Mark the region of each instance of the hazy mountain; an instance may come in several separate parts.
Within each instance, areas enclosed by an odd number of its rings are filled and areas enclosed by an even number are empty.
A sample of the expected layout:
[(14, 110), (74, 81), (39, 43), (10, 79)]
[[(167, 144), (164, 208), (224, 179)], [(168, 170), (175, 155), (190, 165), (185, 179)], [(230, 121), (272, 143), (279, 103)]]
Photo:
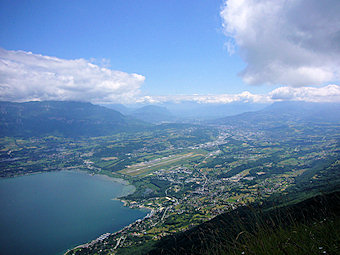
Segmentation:
[(36, 136), (51, 135), (74, 136), (96, 136), (107, 135), (122, 131), (133, 131), (144, 127), (148, 124), (123, 115), (117, 111), (100, 106), (94, 105), (90, 103), (76, 102), (47, 101), (43, 102), (30, 102), (22, 103), (0, 102), (0, 136)]
[(107, 104), (103, 106), (120, 112), (125, 115), (130, 115), (138, 119), (152, 123), (171, 122), (185, 122), (189, 123), (194, 122), (208, 120), (230, 116), (246, 112), (260, 110), (269, 105), (267, 104), (251, 103), (239, 102), (224, 104), (199, 103), (191, 101), (186, 101), (182, 102), (167, 102), (154, 105), (136, 104), (131, 105), (115, 104)]
[(130, 108), (122, 104), (104, 104), (106, 105), (101, 105), (107, 108), (115, 110), (123, 114), (123, 115), (127, 115), (131, 114), (134, 110), (133, 108)]
[(328, 122), (332, 122), (336, 123), (340, 122), (340, 104), (336, 103), (313, 103), (307, 102), (287, 101), (285, 102), (276, 102), (262, 110), (253, 112), (248, 112), (215, 120), (213, 123), (220, 124), (241, 125), (251, 127), (253, 126), (267, 128), (284, 124), (289, 124), (289, 122), (301, 122), (305, 123), (312, 122), (317, 123)]
[(320, 122), (324, 121), (331, 122), (340, 122), (340, 103), (316, 103), (296, 101), (286, 101), (284, 102), (277, 102), (269, 106), (262, 111), (267, 112), (276, 115), (276, 114), (282, 117), (289, 119), (296, 119), (305, 121)]
[(158, 106), (154, 105), (149, 105), (136, 109), (129, 115), (137, 119), (152, 123), (171, 122), (175, 120), (175, 118), (169, 110), (165, 107)]
[(164, 103), (163, 105), (172, 113), (177, 117), (183, 120), (189, 120), (187, 119), (196, 120), (209, 120), (238, 114), (251, 111), (256, 111), (264, 108), (269, 105), (267, 104), (251, 103), (239, 102), (224, 104), (214, 104), (191, 102), (183, 102), (179, 103)]

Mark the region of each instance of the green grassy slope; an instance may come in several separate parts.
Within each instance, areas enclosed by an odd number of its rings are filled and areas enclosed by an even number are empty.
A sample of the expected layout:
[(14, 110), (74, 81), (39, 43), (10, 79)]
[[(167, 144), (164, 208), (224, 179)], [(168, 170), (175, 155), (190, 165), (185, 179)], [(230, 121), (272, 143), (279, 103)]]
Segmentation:
[(321, 195), (308, 199), (298, 203), (282, 207), (275, 207), (272, 202), (265, 205), (257, 206), (241, 207), (235, 210), (221, 215), (186, 232), (164, 238), (157, 242), (149, 243), (145, 246), (136, 247), (133, 249), (124, 249), (120, 250), (119, 254), (160, 254), (322, 254), (323, 250), (328, 254), (339, 254), (340, 250), (340, 192), (334, 192), (329, 194)]

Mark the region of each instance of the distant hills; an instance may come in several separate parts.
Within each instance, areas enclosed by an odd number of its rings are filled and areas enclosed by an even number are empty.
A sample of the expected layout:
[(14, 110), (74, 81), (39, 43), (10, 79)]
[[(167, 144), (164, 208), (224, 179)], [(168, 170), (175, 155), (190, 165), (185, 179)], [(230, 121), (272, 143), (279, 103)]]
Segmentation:
[(136, 109), (129, 115), (137, 119), (152, 123), (172, 122), (176, 119), (174, 115), (165, 107), (157, 106), (153, 105), (149, 105)]
[(107, 108), (112, 109), (121, 113), (124, 115), (128, 115), (132, 113), (134, 109), (124, 106), (126, 105), (120, 104), (108, 104), (104, 105), (101, 105)]
[(105, 106), (118, 111), (125, 115), (147, 122), (157, 124), (165, 122), (172, 122), (201, 123), (206, 122), (210, 123), (223, 124), (254, 125), (256, 122), (256, 128), (260, 125), (266, 126), (268, 123), (275, 124), (280, 124), (282, 122), (296, 121), (311, 122), (340, 122), (340, 103), (317, 103), (297, 101), (282, 101), (269, 104), (239, 102), (224, 104), (213, 104), (190, 102), (170, 103), (170, 102), (157, 105), (148, 105), (144, 106), (136, 105), (132, 107), (128, 107), (118, 104)]
[(236, 115), (241, 113), (261, 110), (270, 104), (255, 103), (243, 102), (236, 102), (224, 104), (222, 103), (204, 103), (190, 102), (172, 103), (168, 102), (163, 104), (162, 106), (166, 107), (171, 113), (183, 121), (190, 121), (194, 120), (199, 121), (210, 120), (223, 117)]
[(133, 117), (133, 118), (141, 120), (145, 122), (156, 124), (174, 122), (176, 122), (178, 118), (165, 107), (157, 105), (153, 105), (135, 106), (128, 107), (124, 105), (120, 104), (110, 104), (106, 105), (102, 105), (110, 109), (113, 109), (120, 112), (125, 115)]
[[(57, 135), (73, 137), (84, 136), (99, 136), (108, 135), (124, 131), (137, 131), (154, 124), (174, 122), (195, 122), (199, 119), (208, 119), (209, 112), (215, 112), (215, 114), (211, 113), (210, 120), (214, 117), (222, 115), (227, 117), (220, 118), (206, 122), (212, 124), (239, 126), (261, 130), (269, 130), (277, 128), (284, 130), (284, 128), (289, 128), (289, 123), (297, 122), (306, 123), (324, 123), (322, 122), (340, 123), (340, 104), (332, 103), (281, 102), (274, 103), (261, 110), (245, 112), (232, 116), (227, 116), (232, 112), (243, 111), (250, 109), (262, 108), (264, 105), (253, 106), (249, 105), (238, 104), (204, 106), (198, 107), (196, 104), (183, 106), (168, 105), (168, 107), (153, 105), (144, 106), (139, 108), (128, 108), (119, 104), (109, 106), (118, 109), (115, 110), (105, 107), (82, 102), (56, 101), (47, 101), (43, 102), (30, 102), (22, 103), (0, 102), (0, 136), (34, 136)], [(123, 111), (126, 115), (121, 114), (118, 110)], [(191, 108), (193, 114), (189, 114)], [(169, 106), (172, 110), (168, 110)], [(200, 118), (199, 111), (202, 117)]]
[(0, 136), (34, 136), (57, 135), (72, 137), (85, 136), (99, 136), (108, 135), (123, 131), (130, 131), (139, 130), (149, 125), (144, 122), (123, 115), (117, 111), (100, 106), (94, 105), (90, 103), (59, 101), (47, 101), (43, 102), (30, 102), (22, 103), (0, 102)]
[(263, 129), (267, 129), (284, 125), (289, 125), (290, 122), (313, 123), (321, 123), (325, 122), (338, 123), (340, 122), (340, 103), (315, 103), (291, 101), (287, 101), (283, 102), (276, 102), (260, 111), (248, 112), (233, 116), (217, 119), (210, 123), (219, 124), (253, 127)]
[(144, 105), (139, 104), (126, 106), (121, 104), (112, 104), (102, 105), (108, 108), (116, 110), (127, 116), (133, 116), (133, 117), (150, 123), (177, 122), (182, 122), (189, 123), (215, 119), (251, 111), (257, 111), (265, 108), (269, 104), (251, 103), (239, 102), (235, 103), (221, 104), (216, 103), (212, 104), (207, 103), (187, 102), (178, 102), (180, 103), (171, 102), (167, 102), (154, 105)]

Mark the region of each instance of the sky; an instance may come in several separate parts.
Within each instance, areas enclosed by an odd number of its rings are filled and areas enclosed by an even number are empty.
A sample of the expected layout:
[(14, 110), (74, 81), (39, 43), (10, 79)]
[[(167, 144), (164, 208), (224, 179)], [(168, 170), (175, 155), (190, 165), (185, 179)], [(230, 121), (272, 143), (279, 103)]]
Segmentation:
[(0, 0), (0, 100), (11, 101), (52, 100), (76, 100), (97, 103), (122, 103), (178, 101), (193, 101), (203, 103), (228, 103), (237, 101), (270, 102), (277, 100), (330, 101), (340, 102), (340, 14), (340, 1), (336, 0), (192, 0), (99, 0), (95, 1), (83, 0)]

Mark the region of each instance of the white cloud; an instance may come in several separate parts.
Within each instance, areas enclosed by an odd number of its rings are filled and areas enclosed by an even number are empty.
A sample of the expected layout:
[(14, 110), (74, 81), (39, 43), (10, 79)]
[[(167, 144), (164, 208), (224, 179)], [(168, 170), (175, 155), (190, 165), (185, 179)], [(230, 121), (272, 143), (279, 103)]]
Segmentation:
[(285, 87), (281, 87), (276, 89), (269, 93), (269, 97), (273, 100), (278, 101), (283, 100), (281, 101), (292, 100), (296, 101), (319, 102), (340, 102), (340, 86), (336, 85), (330, 85), (318, 88), (312, 87), (303, 87), (299, 88)]
[(141, 84), (145, 81), (145, 77), (137, 74), (130, 74), (119, 71), (111, 70), (106, 67), (102, 67), (83, 59), (68, 60), (34, 54), (30, 52), (18, 51), (8, 51), (0, 48), (0, 100), (13, 101), (50, 100), (66, 100), (87, 101), (96, 103), (113, 102), (127, 102), (134, 99), (139, 93)]
[[(297, 87), (309, 85), (319, 85), (340, 80), (340, 0), (335, 0), (227, 0), (220, 14), (223, 19), (225, 32), (228, 37), (228, 48), (233, 52), (236, 46), (248, 66), (241, 74), (245, 82), (252, 84), (278, 84)], [(230, 43), (235, 43), (233, 48)]]
[(185, 102), (194, 102), (204, 104), (226, 104), (236, 102), (250, 102), (259, 103), (271, 101), (271, 99), (267, 96), (251, 94), (250, 92), (246, 91), (239, 94), (231, 94), (209, 95), (181, 95), (159, 96), (149, 96), (141, 97), (136, 101), (139, 103), (149, 103), (153, 104), (155, 103), (172, 102), (176, 103)]
[(237, 94), (204, 95), (182, 95), (160, 96), (147, 96), (136, 98), (136, 103), (149, 103), (154, 104), (168, 102), (180, 103), (183, 102), (194, 102), (204, 104), (225, 104), (238, 102), (251, 103), (271, 103), (277, 101), (295, 101), (318, 102), (335, 102), (340, 103), (340, 86), (336, 85), (330, 85), (322, 87), (302, 87), (298, 88), (286, 87), (280, 87), (266, 94), (253, 94), (247, 91)]
[[(276, 101), (289, 100), (316, 102), (340, 102), (340, 86), (336, 85), (330, 85), (322, 87), (302, 87), (298, 88), (286, 87), (280, 87), (266, 94), (254, 94), (247, 91), (238, 94), (196, 95), (141, 96), (140, 92), (140, 88), (145, 79), (143, 75), (132, 74), (111, 70), (106, 67), (102, 67), (91, 62), (83, 59), (68, 60), (34, 54), (29, 52), (19, 51), (8, 51), (0, 48), (0, 100), (5, 101), (17, 101), (19, 102), (37, 100), (64, 100), (87, 101), (95, 103), (110, 103), (114, 102), (125, 103), (153, 103), (151, 104), (166, 102), (195, 102), (205, 104), (224, 104), (236, 102), (269, 103)], [(300, 69), (301, 72), (310, 72), (310, 76), (323, 76), (315, 69)]]

